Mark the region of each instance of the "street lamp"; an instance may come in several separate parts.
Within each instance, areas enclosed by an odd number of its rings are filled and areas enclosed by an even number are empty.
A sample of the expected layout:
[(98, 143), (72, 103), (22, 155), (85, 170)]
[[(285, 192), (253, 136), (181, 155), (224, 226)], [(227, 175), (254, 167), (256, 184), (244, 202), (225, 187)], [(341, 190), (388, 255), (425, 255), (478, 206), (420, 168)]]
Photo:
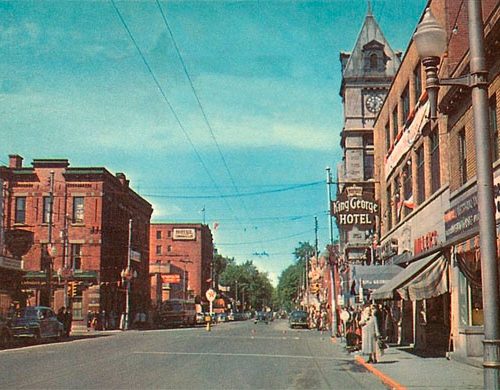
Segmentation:
[(468, 0), (470, 74), (456, 79), (439, 79), (437, 73), (439, 58), (444, 52), (447, 46), (446, 33), (433, 16), (428, 8), (414, 35), (415, 45), (426, 71), (426, 80), (432, 121), (437, 118), (437, 94), (440, 85), (459, 85), (471, 88), (474, 123), (474, 136), (476, 156), (477, 185), (479, 217), (479, 228), (481, 259), (482, 285), (484, 316), (484, 353), (483, 357), (484, 377), (484, 387), (490, 389), (500, 389), (500, 336), (498, 266), (496, 255), (496, 228), (493, 183), (493, 173), (490, 148), (491, 141), (489, 131), (488, 104), (488, 86), (486, 64), (484, 50), (484, 44), (481, 2), (477, 0)]

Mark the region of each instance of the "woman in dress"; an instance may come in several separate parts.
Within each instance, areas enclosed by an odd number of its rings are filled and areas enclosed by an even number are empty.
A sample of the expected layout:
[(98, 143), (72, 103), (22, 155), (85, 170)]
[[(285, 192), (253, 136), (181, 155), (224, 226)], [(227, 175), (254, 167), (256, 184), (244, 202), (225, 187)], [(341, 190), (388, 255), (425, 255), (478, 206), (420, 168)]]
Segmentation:
[(373, 308), (369, 306), (364, 309), (360, 323), (362, 330), (362, 353), (369, 356), (367, 363), (377, 363), (377, 356), (379, 355), (378, 340), (380, 335), (376, 319), (374, 315)]

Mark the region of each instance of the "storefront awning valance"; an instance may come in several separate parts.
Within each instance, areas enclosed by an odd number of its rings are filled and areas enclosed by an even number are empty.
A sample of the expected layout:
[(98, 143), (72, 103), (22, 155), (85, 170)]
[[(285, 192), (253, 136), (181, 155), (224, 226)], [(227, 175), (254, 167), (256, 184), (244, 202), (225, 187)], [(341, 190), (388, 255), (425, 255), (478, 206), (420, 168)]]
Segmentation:
[(419, 275), (432, 264), (443, 256), (439, 253), (437, 254), (433, 254), (420, 260), (410, 264), (409, 266), (381, 287), (373, 292), (371, 296), (372, 298), (377, 300), (386, 299), (393, 299), (399, 296), (397, 293), (397, 289), (401, 288)]
[(376, 289), (380, 287), (389, 281), (398, 274), (404, 270), (404, 269), (398, 266), (392, 265), (351, 265), (351, 279), (356, 281), (359, 286), (359, 282), (364, 288), (372, 289)]

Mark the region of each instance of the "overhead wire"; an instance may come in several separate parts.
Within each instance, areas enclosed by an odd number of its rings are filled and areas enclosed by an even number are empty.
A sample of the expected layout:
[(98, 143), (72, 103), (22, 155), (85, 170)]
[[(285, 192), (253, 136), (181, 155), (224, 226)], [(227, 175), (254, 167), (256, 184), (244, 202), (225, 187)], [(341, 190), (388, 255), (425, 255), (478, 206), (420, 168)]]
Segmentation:
[[(216, 188), (220, 192), (218, 185), (197, 149), (174, 108), (165, 93), (159, 81), (154, 73), (127, 24), (123, 16), (116, 5), (115, 0), (110, 0), (122, 24), (129, 36), (154, 82), (164, 100), (169, 108), (177, 123), (193, 150), (197, 158), (207, 174), (207, 175)], [(226, 199), (224, 202), (235, 216), (238, 219), (237, 215), (229, 204)]]

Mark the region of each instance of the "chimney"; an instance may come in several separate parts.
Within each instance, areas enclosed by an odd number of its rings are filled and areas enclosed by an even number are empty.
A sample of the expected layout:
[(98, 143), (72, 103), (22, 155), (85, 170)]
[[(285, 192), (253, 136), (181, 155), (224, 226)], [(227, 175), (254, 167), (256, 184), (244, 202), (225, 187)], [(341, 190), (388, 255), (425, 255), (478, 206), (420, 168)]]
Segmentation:
[(16, 155), (12, 154), (14, 155), (9, 155), (9, 168), (12, 168), (17, 169), (22, 168), (23, 157), (19, 156), (21, 155)]
[(123, 173), (116, 173), (116, 176), (120, 182), (123, 187), (128, 187), (129, 183), (129, 180), (126, 179), (126, 175)]

